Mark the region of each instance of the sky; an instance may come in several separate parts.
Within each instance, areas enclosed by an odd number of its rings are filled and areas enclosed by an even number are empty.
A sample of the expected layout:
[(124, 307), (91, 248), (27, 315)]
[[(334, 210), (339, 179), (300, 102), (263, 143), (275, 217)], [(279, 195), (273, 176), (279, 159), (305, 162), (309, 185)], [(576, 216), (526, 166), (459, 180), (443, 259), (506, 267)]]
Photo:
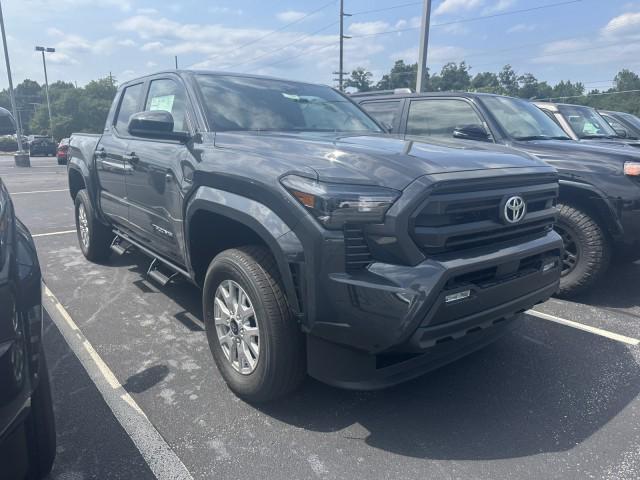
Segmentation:
[[(333, 72), (338, 70), (339, 1), (317, 0), (184, 0), (180, 1), (146, 0), (1, 0), (15, 84), (28, 77), (41, 83), (44, 79), (40, 54), (34, 51), (35, 44), (56, 48), (56, 53), (47, 54), (49, 81), (64, 80), (83, 85), (91, 80), (111, 74), (120, 82), (159, 70), (174, 68), (174, 56), (178, 55), (179, 68), (190, 68), (255, 73), (335, 85)], [(473, 74), (483, 71), (497, 71), (506, 63), (511, 64), (518, 74), (530, 72), (540, 79), (555, 83), (564, 79), (583, 82), (589, 90), (610, 88), (614, 76), (622, 67), (640, 72), (640, 1), (594, 0), (433, 0), (428, 60), (429, 69), (437, 71), (447, 62), (467, 60)], [(377, 81), (399, 58), (411, 63), (417, 61), (422, 1), (412, 0), (345, 0), (345, 11), (354, 15), (345, 18), (345, 34), (353, 37), (345, 40), (345, 71), (363, 67), (371, 71)], [(0, 89), (8, 85), (3, 61), (0, 70)]]

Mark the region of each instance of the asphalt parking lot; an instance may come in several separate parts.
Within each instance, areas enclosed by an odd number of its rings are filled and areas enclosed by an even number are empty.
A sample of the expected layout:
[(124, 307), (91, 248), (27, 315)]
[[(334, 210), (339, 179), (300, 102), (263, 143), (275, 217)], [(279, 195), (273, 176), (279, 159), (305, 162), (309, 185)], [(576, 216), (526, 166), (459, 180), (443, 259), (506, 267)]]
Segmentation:
[[(345, 392), (309, 379), (297, 394), (274, 405), (255, 407), (240, 401), (228, 390), (214, 367), (201, 323), (200, 291), (183, 281), (160, 288), (145, 279), (147, 258), (134, 253), (115, 258), (103, 266), (86, 262), (77, 245), (71, 201), (67, 190), (66, 167), (57, 166), (54, 158), (32, 159), (32, 169), (15, 169), (11, 156), (0, 157), (0, 175), (9, 187), (18, 215), (33, 233), (48, 290), (46, 338), (58, 426), (58, 455), (51, 479), (155, 479), (160, 464), (167, 478), (379, 479), (443, 479), (580, 478), (637, 479), (640, 472), (640, 262), (616, 266), (597, 290), (576, 302), (552, 300), (536, 309), (548, 316), (526, 315), (512, 331), (489, 347), (419, 379), (379, 392)], [(125, 417), (118, 409), (123, 401), (135, 406), (138, 417)]]

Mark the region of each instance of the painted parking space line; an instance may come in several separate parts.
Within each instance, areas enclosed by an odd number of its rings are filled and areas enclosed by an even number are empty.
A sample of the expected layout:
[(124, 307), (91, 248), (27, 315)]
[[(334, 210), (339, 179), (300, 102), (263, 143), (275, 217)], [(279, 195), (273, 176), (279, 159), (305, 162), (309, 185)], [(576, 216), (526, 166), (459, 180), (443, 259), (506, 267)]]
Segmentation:
[(119, 382), (116, 377), (84, 335), (66, 310), (46, 285), (43, 284), (43, 305), (70, 347), (95, 385), (112, 412), (138, 449), (156, 478), (160, 480), (194, 480), (186, 467), (152, 424), (144, 412)]
[(34, 194), (50, 193), (57, 192), (68, 192), (69, 190), (65, 188), (65, 189), (44, 190), (29, 191), (19, 192), (11, 192), (11, 196), (21, 195)]
[(640, 340), (630, 337), (587, 325), (580, 323), (533, 310), (529, 310), (525, 313), (538, 318), (574, 328), (594, 334), (604, 337), (630, 345), (636, 346), (640, 344)]
[(76, 231), (74, 228), (73, 230), (69, 230), (53, 232), (36, 234), (32, 234), (33, 239), (34, 238), (51, 236), (75, 233)]

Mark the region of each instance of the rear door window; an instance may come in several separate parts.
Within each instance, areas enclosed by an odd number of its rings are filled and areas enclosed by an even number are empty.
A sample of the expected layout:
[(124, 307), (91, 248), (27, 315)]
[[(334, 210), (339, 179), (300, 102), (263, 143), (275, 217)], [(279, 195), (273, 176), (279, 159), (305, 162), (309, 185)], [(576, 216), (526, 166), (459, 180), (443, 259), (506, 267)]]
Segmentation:
[(401, 103), (400, 100), (390, 100), (388, 101), (380, 101), (366, 102), (360, 105), (362, 108), (381, 124), (385, 124), (394, 127), (398, 117)]
[(463, 100), (447, 99), (431, 99), (427, 100), (413, 100), (410, 104), (407, 122), (406, 135), (424, 137), (453, 138), (453, 131), (458, 127), (472, 125), (476, 125), (484, 127), (482, 120), (470, 104)]

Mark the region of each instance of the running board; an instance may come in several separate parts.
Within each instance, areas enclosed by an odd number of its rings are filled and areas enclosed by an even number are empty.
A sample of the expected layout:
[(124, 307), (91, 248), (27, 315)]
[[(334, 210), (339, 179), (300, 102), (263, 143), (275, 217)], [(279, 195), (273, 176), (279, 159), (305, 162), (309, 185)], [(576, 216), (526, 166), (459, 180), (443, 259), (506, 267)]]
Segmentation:
[[(130, 250), (134, 247), (146, 255), (152, 258), (152, 262), (147, 273), (147, 275), (155, 280), (162, 285), (165, 285), (179, 274), (180, 274), (193, 282), (192, 276), (184, 269), (163, 258), (159, 257), (152, 251), (137, 241), (131, 238), (126, 234), (114, 228), (113, 232), (120, 241), (127, 244), (126, 250)], [(158, 269), (171, 272), (167, 275)], [(163, 284), (164, 279), (169, 279)]]
[(172, 279), (178, 275), (178, 273), (174, 272), (168, 275), (160, 270), (161, 266), (156, 258), (154, 258), (151, 263), (147, 272), (147, 276), (153, 280), (161, 286), (167, 285)]
[(126, 254), (132, 247), (132, 245), (118, 235), (117, 234), (111, 244), (110, 249), (115, 253), (120, 256)]

